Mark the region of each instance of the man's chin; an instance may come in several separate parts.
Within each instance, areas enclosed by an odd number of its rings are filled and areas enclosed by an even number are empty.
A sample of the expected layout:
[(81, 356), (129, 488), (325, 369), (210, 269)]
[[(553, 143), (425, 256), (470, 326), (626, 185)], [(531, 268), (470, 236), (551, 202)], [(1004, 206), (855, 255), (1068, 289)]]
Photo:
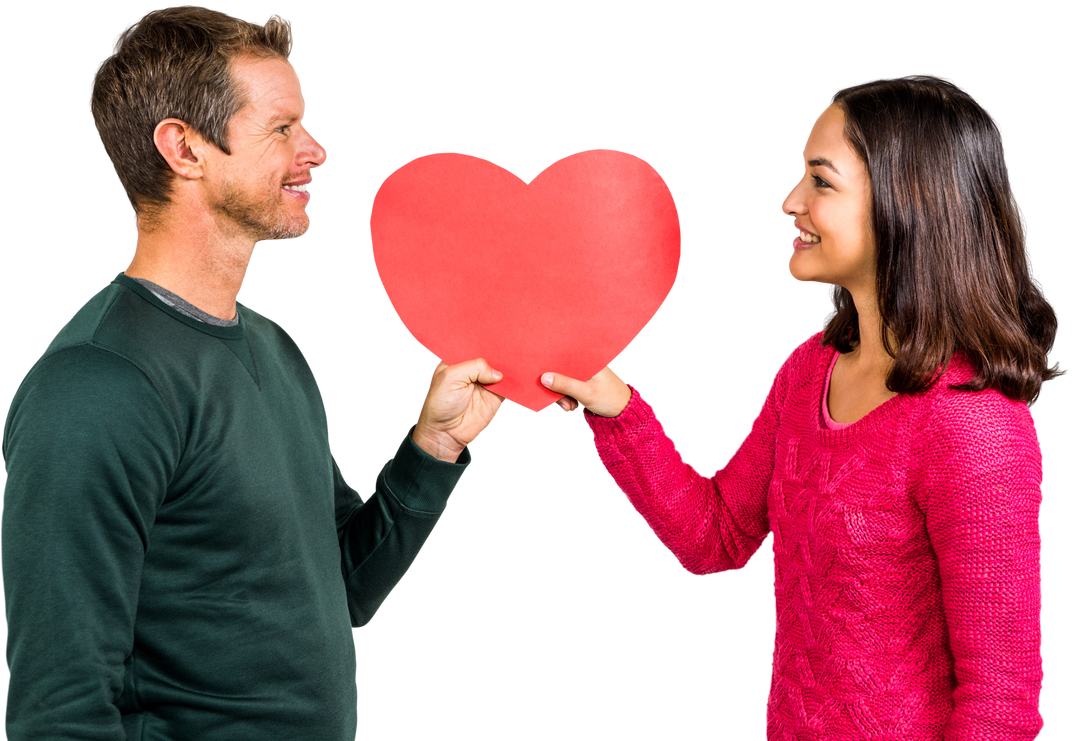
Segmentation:
[(264, 241), (290, 239), (302, 236), (306, 233), (309, 227), (309, 220), (305, 218), (301, 221), (297, 221), (265, 227), (258, 236), (256, 241)]

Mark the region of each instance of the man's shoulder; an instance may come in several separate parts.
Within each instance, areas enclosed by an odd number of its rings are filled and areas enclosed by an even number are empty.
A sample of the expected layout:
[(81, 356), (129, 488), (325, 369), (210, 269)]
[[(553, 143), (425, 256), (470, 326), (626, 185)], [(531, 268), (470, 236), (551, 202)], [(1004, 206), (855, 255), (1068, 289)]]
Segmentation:
[(118, 402), (138, 396), (142, 387), (151, 387), (160, 393), (160, 382), (170, 358), (185, 357), (183, 334), (190, 331), (145, 296), (133, 290), (118, 278), (97, 293), (81, 307), (56, 335), (43, 354), (27, 372), (12, 402), (11, 414), (32, 395), (55, 405), (76, 398), (108, 398)]

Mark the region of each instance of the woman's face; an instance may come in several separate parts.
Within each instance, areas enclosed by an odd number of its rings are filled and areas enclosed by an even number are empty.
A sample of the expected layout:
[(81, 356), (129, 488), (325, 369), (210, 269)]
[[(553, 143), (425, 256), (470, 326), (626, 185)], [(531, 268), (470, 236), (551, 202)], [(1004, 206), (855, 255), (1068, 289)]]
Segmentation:
[(870, 179), (865, 165), (849, 144), (844, 134), (845, 116), (839, 107), (831, 104), (818, 119), (811, 132), (804, 151), (805, 175), (783, 202), (783, 211), (795, 217), (795, 226), (801, 232), (794, 242), (794, 252), (788, 265), (792, 275), (799, 280), (824, 282), (845, 287), (854, 295), (873, 295), (875, 288), (875, 261), (876, 251), (871, 218), (872, 195)]

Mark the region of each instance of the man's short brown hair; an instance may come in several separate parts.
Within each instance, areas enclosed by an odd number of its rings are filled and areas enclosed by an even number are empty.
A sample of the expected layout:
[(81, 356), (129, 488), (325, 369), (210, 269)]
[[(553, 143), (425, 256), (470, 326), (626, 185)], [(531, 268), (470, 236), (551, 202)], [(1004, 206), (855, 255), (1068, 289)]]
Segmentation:
[(120, 36), (113, 55), (104, 61), (96, 74), (91, 102), (92, 111), (101, 139), (134, 208), (141, 214), (155, 211), (169, 202), (172, 171), (154, 144), (154, 131), (158, 123), (170, 117), (182, 120), (228, 155), (228, 121), (246, 102), (230, 76), (230, 60), (241, 54), (288, 58), (292, 42), (289, 23), (274, 15), (262, 27), (206, 8), (186, 6), (150, 12)]

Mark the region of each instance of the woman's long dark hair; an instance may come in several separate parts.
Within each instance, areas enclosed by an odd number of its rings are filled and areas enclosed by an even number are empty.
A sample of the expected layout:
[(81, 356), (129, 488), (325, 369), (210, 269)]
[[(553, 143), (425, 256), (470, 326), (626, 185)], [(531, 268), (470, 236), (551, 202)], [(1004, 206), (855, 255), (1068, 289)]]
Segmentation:
[[(1029, 274), (1021, 216), (1011, 193), (999, 131), (991, 118), (971, 97), (949, 82), (935, 77), (920, 76), (872, 82), (838, 91), (833, 100), (845, 114), (847, 140), (866, 165), (872, 185), (872, 221), (877, 251), (876, 282), (884, 345), (895, 361), (886, 386), (900, 394), (924, 390), (936, 382), (956, 351), (962, 351), (977, 370), (973, 379), (955, 388), (972, 392), (992, 387), (1008, 397), (1033, 403), (1043, 382), (1060, 375), (1056, 365), (1049, 369), (1047, 356), (1056, 335), (1057, 317)], [(838, 286), (833, 293), (836, 311), (825, 328), (824, 343), (848, 353), (858, 341), (858, 315), (850, 292)]]

